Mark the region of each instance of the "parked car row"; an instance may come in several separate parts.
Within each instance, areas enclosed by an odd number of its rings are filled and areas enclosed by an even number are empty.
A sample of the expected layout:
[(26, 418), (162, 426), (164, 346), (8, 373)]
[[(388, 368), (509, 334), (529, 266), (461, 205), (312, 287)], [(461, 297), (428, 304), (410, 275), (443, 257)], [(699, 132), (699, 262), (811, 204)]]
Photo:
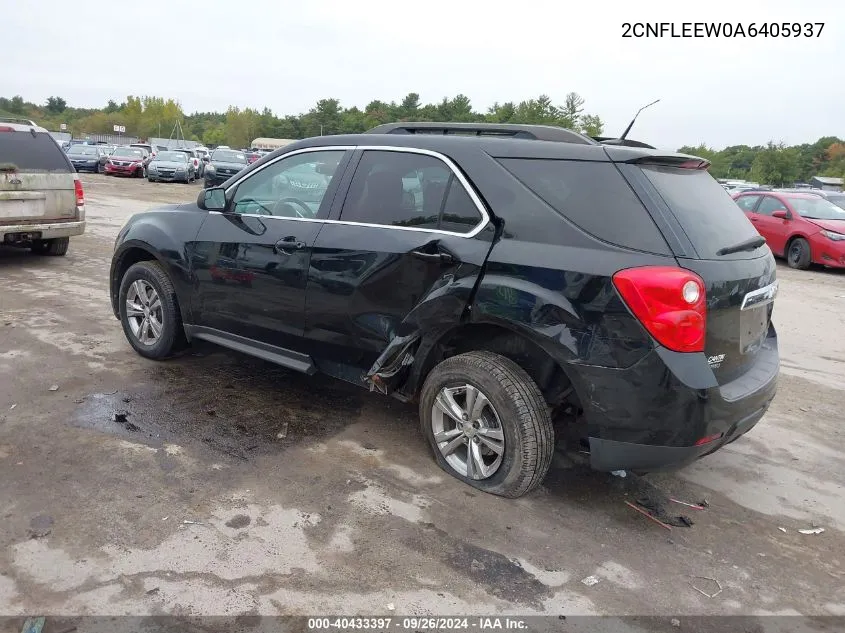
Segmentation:
[(768, 191), (746, 191), (733, 194), (733, 199), (751, 221), (765, 240), (774, 255), (785, 258), (791, 268), (806, 269), (815, 264), (836, 268), (845, 268), (845, 193), (821, 190), (797, 189), (780, 189)]

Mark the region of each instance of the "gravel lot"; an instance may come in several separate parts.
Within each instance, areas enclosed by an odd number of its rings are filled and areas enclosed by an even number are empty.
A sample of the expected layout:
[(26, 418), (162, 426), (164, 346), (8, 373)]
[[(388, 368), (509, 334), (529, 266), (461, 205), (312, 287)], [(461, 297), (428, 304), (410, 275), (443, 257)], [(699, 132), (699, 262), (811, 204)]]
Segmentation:
[[(710, 502), (705, 511), (676, 509), (694, 519), (695, 526), (666, 531), (624, 505), (625, 490), (619, 479), (574, 468), (555, 468), (540, 491), (517, 501), (482, 495), (441, 473), (428, 454), (413, 407), (324, 377), (309, 378), (210, 346), (196, 346), (181, 358), (161, 364), (143, 360), (131, 350), (109, 308), (107, 278), (112, 246), (119, 227), (130, 214), (160, 203), (195, 199), (200, 185), (165, 185), (84, 174), (89, 228), (64, 258), (43, 258), (8, 248), (0, 254), (0, 614), (323, 614), (386, 613), (392, 604), (396, 614), (508, 613), (684, 615), (701, 614), (781, 614), (845, 615), (845, 415), (845, 273), (820, 270), (797, 272), (780, 265), (781, 292), (774, 313), (781, 340), (782, 370), (778, 397), (767, 416), (748, 436), (683, 471), (647, 478), (676, 499)], [(722, 592), (709, 599), (689, 585), (691, 575), (718, 579)], [(130, 425), (114, 423), (113, 412), (126, 409)], [(824, 527), (822, 534), (803, 535), (797, 529)], [(601, 581), (589, 587), (580, 581), (590, 575)]]

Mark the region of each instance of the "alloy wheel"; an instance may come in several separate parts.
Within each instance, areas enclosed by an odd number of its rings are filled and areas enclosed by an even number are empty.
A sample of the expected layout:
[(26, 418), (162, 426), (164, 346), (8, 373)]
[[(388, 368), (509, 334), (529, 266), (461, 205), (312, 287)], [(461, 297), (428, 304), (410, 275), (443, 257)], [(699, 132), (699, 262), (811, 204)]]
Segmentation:
[(431, 425), (436, 444), (447, 463), (457, 472), (469, 479), (480, 480), (493, 476), (500, 468), (504, 454), (505, 444), (504, 432), (497, 412), (485, 394), (474, 385), (467, 384), (457, 387), (443, 387), (437, 395), (432, 408)]
[(142, 279), (137, 279), (129, 288), (126, 298), (126, 316), (131, 332), (140, 343), (146, 346), (155, 345), (161, 337), (163, 329), (162, 303), (156, 290), (150, 283)]

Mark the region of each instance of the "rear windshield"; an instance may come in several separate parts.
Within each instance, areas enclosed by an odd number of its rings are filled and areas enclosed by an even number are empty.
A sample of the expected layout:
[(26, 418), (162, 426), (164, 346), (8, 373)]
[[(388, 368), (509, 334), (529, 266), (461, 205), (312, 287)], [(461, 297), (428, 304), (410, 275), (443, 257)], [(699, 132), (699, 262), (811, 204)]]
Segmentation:
[(95, 156), (98, 154), (98, 148), (93, 146), (81, 145), (76, 145), (78, 146), (71, 147), (68, 154), (78, 155)]
[(721, 258), (716, 252), (723, 248), (734, 245), (757, 236), (757, 231), (741, 209), (724, 189), (707, 171), (650, 165), (641, 168), (676, 217), (700, 257), (704, 259)]
[(620, 246), (653, 253), (668, 254), (668, 246), (650, 215), (614, 165), (607, 163), (544, 159), (499, 159), (500, 163), (520, 181), (551, 207), (586, 232), (604, 241)]
[(74, 171), (65, 154), (48, 133), (38, 133), (34, 136), (28, 131), (14, 131), (12, 132), (0, 132), (0, 164), (10, 164), (15, 166), (18, 171), (46, 171), (70, 173)]

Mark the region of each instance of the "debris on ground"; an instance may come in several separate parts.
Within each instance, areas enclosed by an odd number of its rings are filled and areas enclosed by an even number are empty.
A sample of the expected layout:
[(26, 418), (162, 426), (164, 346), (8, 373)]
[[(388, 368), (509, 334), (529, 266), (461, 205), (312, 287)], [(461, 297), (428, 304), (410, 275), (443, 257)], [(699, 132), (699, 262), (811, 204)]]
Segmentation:
[[(712, 599), (721, 593), (723, 589), (721, 583), (715, 578), (700, 576), (693, 576), (689, 582), (690, 586), (695, 590), (705, 596)], [(697, 586), (703, 584), (712, 590), (709, 592), (699, 586)], [(708, 581), (705, 583), (701, 581)]]
[(189, 520), (183, 520), (182, 523), (186, 525), (205, 525), (205, 524), (200, 522)]
[(127, 418), (129, 414), (127, 411), (116, 411), (113, 415), (113, 421), (119, 423), (125, 424), (127, 422)]
[(31, 518), (29, 530), (28, 530), (30, 538), (41, 538), (45, 537), (51, 533), (54, 522), (53, 518), (50, 515), (42, 514)]
[(288, 430), (288, 423), (284, 423), (279, 431), (276, 435), (277, 440), (278, 439), (282, 439), (286, 438)]
[(799, 529), (798, 532), (805, 535), (812, 535), (824, 533), (826, 529), (819, 527), (808, 529)]
[(627, 472), (624, 470), (617, 470), (615, 471), (611, 471), (611, 475), (616, 476), (614, 477), (624, 478), (627, 476)]
[(160, 590), (160, 588), (158, 587), (154, 587), (146, 592), (146, 595), (153, 595), (157, 594)]
[(59, 386), (57, 385), (53, 385), (49, 387), (49, 391), (54, 392), (59, 390)]
[(778, 530), (785, 533), (787, 532), (787, 529), (783, 527), (778, 527)]
[(698, 510), (702, 510), (706, 509), (706, 505), (690, 503), (678, 500), (673, 498), (668, 498), (671, 502), (682, 505)]
[(680, 627), (680, 620), (676, 618), (672, 618), (670, 622), (673, 627), (678, 628)]
[(128, 403), (131, 402), (132, 398), (130, 395), (127, 395), (123, 397), (122, 400), (124, 403)]
[(21, 633), (41, 633), (47, 618), (43, 617), (27, 618), (21, 631)]
[(392, 603), (388, 603), (386, 606), (387, 610), (393, 612), (391, 611), (395, 611), (395, 605)]
[(638, 507), (629, 501), (625, 500), (625, 504), (639, 513), (645, 516), (667, 530), (671, 530), (672, 528), (655, 517), (650, 513)]
[(591, 587), (599, 583), (601, 579), (596, 576), (592, 575), (581, 580), (581, 583), (589, 587)]
[(10, 410), (14, 410), (17, 406), (17, 404), (15, 403), (10, 406)]
[(85, 399), (83, 398), (76, 398), (75, 400), (74, 398), (74, 403), (79, 404), (81, 404), (85, 402)]

